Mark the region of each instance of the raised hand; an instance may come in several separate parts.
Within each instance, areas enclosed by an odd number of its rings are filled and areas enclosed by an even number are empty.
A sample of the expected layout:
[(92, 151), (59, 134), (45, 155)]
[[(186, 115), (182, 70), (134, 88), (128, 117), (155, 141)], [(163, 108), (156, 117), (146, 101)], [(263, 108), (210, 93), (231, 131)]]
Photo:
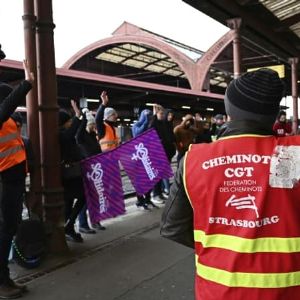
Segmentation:
[(108, 96), (106, 91), (103, 91), (101, 94), (102, 105), (103, 104), (105, 106), (108, 104), (109, 100)]
[(75, 113), (76, 117), (80, 117), (81, 113), (80, 110), (77, 105), (75, 100), (72, 99), (71, 101), (71, 105)]
[(35, 80), (34, 75), (33, 71), (32, 73), (29, 67), (28, 61), (29, 60), (25, 59), (23, 61), (23, 66), (25, 73), (25, 80), (29, 81), (32, 85), (34, 81)]

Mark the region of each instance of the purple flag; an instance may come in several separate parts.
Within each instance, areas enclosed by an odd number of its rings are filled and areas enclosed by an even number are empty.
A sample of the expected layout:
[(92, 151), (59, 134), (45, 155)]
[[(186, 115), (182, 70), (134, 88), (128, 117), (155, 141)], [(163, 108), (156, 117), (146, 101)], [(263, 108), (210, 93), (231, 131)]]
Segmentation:
[(154, 129), (150, 129), (138, 136), (123, 144), (123, 145), (116, 149), (118, 158), (122, 164), (134, 187), (138, 195), (142, 195), (149, 191), (160, 179), (172, 177), (173, 173), (171, 167), (157, 133)]
[(90, 217), (92, 223), (96, 223), (102, 220), (118, 216), (125, 213), (125, 206), (123, 194), (122, 185), (118, 161), (115, 157), (116, 153), (114, 150), (97, 155), (81, 161), (81, 165), (83, 173), (83, 180), (86, 199)]

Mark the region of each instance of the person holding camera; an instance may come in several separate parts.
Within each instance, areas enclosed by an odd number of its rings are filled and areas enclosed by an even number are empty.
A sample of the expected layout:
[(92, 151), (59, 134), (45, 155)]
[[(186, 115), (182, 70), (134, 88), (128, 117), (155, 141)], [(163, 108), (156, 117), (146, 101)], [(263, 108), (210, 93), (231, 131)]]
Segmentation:
[(195, 120), (193, 116), (194, 115), (188, 114), (182, 118), (182, 122), (174, 128), (174, 132), (176, 143), (176, 147), (178, 152), (177, 159), (178, 164), (179, 162), (184, 155), (185, 153), (188, 149), (190, 144), (194, 143), (195, 141), (196, 136), (197, 136), (203, 132), (202, 128), (201, 123)]

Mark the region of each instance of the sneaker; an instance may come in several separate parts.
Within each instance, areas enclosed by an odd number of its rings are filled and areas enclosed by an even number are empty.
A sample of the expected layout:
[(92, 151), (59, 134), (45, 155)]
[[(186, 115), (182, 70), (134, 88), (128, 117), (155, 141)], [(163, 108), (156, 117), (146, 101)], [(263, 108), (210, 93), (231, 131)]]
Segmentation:
[(16, 287), (11, 284), (8, 283), (10, 282), (6, 282), (0, 285), (0, 299), (14, 299), (18, 298), (22, 296), (22, 290)]
[(89, 234), (96, 234), (96, 231), (88, 227), (79, 227), (79, 231), (80, 233)]
[(69, 231), (66, 231), (65, 234), (67, 241), (69, 241), (81, 243), (83, 242), (83, 239), (81, 235), (79, 234), (81, 233), (77, 233), (73, 230)]
[(168, 199), (169, 195), (169, 192), (163, 192), (162, 195), (165, 199)]
[(160, 199), (165, 201), (166, 200), (168, 199), (168, 196), (167, 196), (162, 193), (162, 194), (159, 195), (159, 197)]
[(150, 199), (147, 203), (148, 207), (149, 207), (150, 204), (153, 208), (160, 208), (158, 206), (154, 204)]
[(93, 228), (99, 230), (106, 230), (106, 227), (102, 226), (103, 225), (99, 222), (100, 223), (96, 223), (92, 225)]
[(137, 208), (143, 208), (144, 210), (148, 210), (149, 212), (150, 209), (146, 203), (141, 203), (137, 202), (136, 204)]
[(163, 199), (160, 197), (161, 195), (157, 196), (154, 196), (151, 201), (156, 204), (164, 204), (165, 203), (164, 199)]
[(28, 289), (26, 285), (16, 283), (16, 282), (9, 278), (7, 282), (8, 286), (9, 284), (10, 286), (18, 289), (23, 293), (28, 291)]

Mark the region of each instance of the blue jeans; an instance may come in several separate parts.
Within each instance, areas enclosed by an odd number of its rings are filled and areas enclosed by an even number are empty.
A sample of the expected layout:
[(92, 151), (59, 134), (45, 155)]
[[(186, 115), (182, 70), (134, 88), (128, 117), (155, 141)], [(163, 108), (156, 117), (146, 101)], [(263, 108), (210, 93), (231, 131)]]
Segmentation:
[(78, 217), (79, 221), (79, 227), (88, 228), (89, 228), (88, 220), (87, 215), (87, 205), (85, 204), (81, 210)]

